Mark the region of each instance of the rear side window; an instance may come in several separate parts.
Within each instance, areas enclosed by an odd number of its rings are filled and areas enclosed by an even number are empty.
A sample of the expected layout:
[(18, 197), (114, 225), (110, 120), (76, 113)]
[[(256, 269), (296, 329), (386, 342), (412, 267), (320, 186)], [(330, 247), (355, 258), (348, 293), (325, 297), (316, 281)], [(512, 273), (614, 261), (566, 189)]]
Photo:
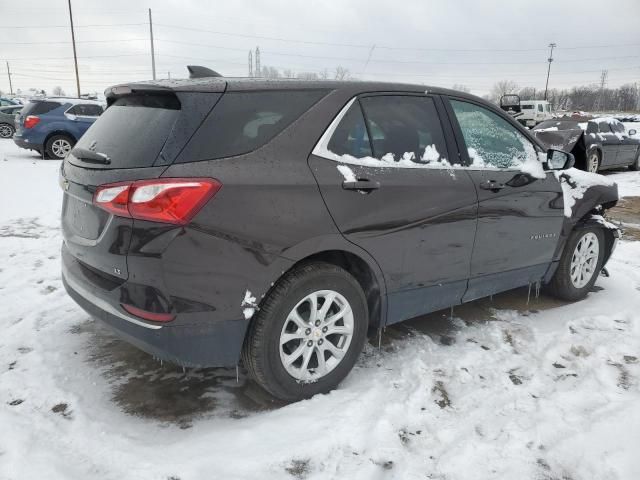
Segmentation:
[(534, 108), (534, 106), (532, 105), (521, 105), (521, 109), (525, 110), (529, 110)]
[(187, 146), (177, 162), (188, 162), (227, 157), (239, 155), (253, 151), (267, 143), (299, 117), (321, 98), (325, 95), (326, 91), (312, 90), (290, 91), (292, 90), (277, 91), (233, 92), (224, 94)]
[(539, 112), (543, 112), (544, 111), (544, 107), (543, 104), (538, 104), (538, 110)]
[(446, 158), (447, 154), (443, 131), (435, 105), (432, 98), (412, 96), (374, 96), (361, 99), (373, 150), (374, 157), (381, 159), (393, 156), (393, 160), (405, 159), (418, 163), (428, 163), (438, 159), (442, 156)]
[(93, 168), (131, 168), (152, 166), (172, 131), (180, 112), (180, 103), (176, 97), (164, 95), (134, 95), (118, 99), (101, 114), (99, 118), (80, 139), (68, 159), (72, 163), (78, 163), (86, 167), (86, 161), (83, 162), (81, 152), (89, 150), (109, 157), (110, 163), (104, 166), (96, 164)]
[(605, 122), (600, 122), (599, 125), (599, 132), (602, 133), (612, 133), (611, 128), (609, 124)]
[(92, 116), (96, 117), (101, 115), (103, 111), (102, 107), (98, 105), (90, 104), (78, 104), (71, 108), (68, 112), (75, 115), (84, 116)]
[(61, 106), (61, 104), (57, 102), (41, 101), (33, 102), (26, 105), (22, 113), (26, 116), (27, 115), (40, 115), (45, 114)]
[(356, 158), (371, 157), (373, 156), (371, 149), (369, 138), (360, 104), (356, 101), (351, 106), (334, 132), (327, 146), (328, 150), (338, 155), (348, 155)]

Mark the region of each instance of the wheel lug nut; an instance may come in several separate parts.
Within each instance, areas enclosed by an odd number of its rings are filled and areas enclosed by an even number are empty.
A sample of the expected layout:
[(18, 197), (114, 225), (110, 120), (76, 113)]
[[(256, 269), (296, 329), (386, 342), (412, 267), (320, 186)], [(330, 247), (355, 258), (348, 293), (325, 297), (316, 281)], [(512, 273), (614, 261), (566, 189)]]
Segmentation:
[(318, 345), (322, 345), (323, 343), (323, 339), (319, 339), (318, 341)]
[(311, 334), (311, 329), (309, 328), (305, 330), (305, 335), (307, 335), (307, 336)]
[(315, 322), (315, 326), (319, 326), (321, 322), (318, 320)]
[(307, 344), (308, 347), (311, 347), (313, 345), (313, 341), (311, 340), (309, 340)]
[(322, 332), (325, 333), (328, 331), (328, 327), (324, 326), (326, 327), (323, 327)]

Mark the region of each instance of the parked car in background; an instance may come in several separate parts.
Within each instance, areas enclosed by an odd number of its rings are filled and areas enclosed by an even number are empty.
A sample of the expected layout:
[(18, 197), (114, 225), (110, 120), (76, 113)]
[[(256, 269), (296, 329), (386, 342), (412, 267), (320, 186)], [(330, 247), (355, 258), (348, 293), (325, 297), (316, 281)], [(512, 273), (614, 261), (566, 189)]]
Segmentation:
[(17, 105), (21, 105), (19, 104), (21, 103), (16, 100), (10, 98), (4, 97), (0, 97), (0, 106), (6, 106)]
[(543, 122), (534, 128), (532, 132), (543, 144), (550, 148), (560, 148), (573, 154), (578, 167), (591, 172), (615, 168), (628, 167), (632, 170), (640, 170), (640, 137), (636, 137), (636, 130), (632, 129), (628, 131), (621, 122), (611, 117), (604, 117), (589, 120), (585, 122), (561, 119)]
[(55, 159), (60, 159), (64, 158), (86, 131), (105, 110), (99, 102), (87, 100), (62, 97), (49, 97), (44, 99), (31, 100), (21, 111), (16, 120), (16, 132), (14, 136), (14, 141), (19, 147), (36, 151), (42, 155)]
[(588, 294), (615, 246), (619, 230), (601, 215), (618, 201), (617, 186), (603, 177), (570, 169), (574, 158), (568, 153), (546, 149), (523, 127), (491, 103), (465, 93), (425, 86), (362, 82), (239, 79), (217, 78), (124, 84), (107, 89), (107, 110), (64, 160), (59, 177), (64, 193), (62, 211), (62, 280), (70, 296), (89, 313), (107, 324), (126, 340), (157, 357), (188, 366), (233, 366), (242, 361), (252, 378), (273, 395), (289, 402), (333, 389), (352, 369), (365, 343), (367, 332), (410, 318), (528, 284), (547, 284), (551, 294), (574, 301)]
[(521, 115), (517, 117), (518, 122), (530, 128), (534, 127), (542, 122), (553, 118), (553, 115), (551, 111), (551, 106), (549, 102), (544, 100), (524, 100), (520, 102)]
[(12, 105), (0, 107), (0, 138), (11, 138), (15, 132), (15, 121), (16, 117), (23, 107), (22, 105)]

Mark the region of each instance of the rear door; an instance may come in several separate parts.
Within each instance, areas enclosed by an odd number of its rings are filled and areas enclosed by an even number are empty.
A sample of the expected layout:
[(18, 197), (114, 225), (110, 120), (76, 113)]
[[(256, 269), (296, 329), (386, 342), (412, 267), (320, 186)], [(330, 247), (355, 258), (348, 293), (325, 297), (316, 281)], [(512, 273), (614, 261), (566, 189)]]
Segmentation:
[(339, 229), (348, 240), (368, 251), (376, 260), (384, 272), (388, 295), (388, 318), (391, 323), (459, 303), (466, 289), (476, 225), (477, 198), (473, 184), (465, 171), (449, 167), (449, 160), (458, 156), (451, 132), (443, 127), (440, 119), (444, 112), (440, 98), (423, 95), (379, 94), (361, 96), (348, 104), (324, 135), (309, 159), (309, 164), (315, 176), (326, 204)]
[[(564, 220), (562, 189), (553, 172), (543, 173), (535, 145), (514, 126), (497, 112), (477, 103), (464, 99), (451, 98), (449, 111), (457, 136), (463, 158), (468, 156), (471, 164), (468, 171), (476, 188), (479, 202), (477, 231), (471, 264), (471, 277), (464, 301), (471, 300), (520, 286), (541, 279), (552, 261)], [(525, 161), (531, 170), (536, 170), (545, 178), (538, 178), (522, 172), (522, 165)]]
[(601, 165), (607, 167), (613, 166), (619, 163), (617, 159), (622, 142), (620, 138), (614, 134), (608, 121), (600, 120), (598, 123), (598, 127), (599, 137), (601, 141), (603, 153), (603, 156), (601, 160)]
[(628, 134), (623, 123), (616, 120), (610, 125), (613, 131), (620, 141), (620, 144), (616, 159), (616, 164), (622, 166), (632, 164), (635, 160), (638, 148), (638, 140), (631, 138)]

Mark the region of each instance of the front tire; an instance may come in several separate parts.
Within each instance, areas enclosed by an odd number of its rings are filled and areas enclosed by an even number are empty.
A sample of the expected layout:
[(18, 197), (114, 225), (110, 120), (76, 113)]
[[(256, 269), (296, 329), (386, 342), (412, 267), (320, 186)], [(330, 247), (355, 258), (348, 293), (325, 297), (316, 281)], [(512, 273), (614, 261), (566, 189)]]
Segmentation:
[(593, 173), (598, 173), (600, 167), (601, 159), (599, 152), (596, 150), (592, 150), (594, 151), (589, 152), (587, 156), (586, 165), (586, 171)]
[(630, 165), (629, 164), (629, 169), (633, 171), (637, 171), (640, 170), (640, 148), (634, 162)]
[(8, 124), (4, 123), (0, 123), (0, 138), (12, 138), (15, 132), (15, 129), (13, 125)]
[(47, 140), (45, 147), (45, 151), (48, 157), (52, 159), (63, 160), (68, 154), (75, 144), (75, 142), (70, 136), (59, 134), (61, 135), (54, 135)]
[(368, 324), (368, 310), (365, 295), (355, 278), (341, 268), (324, 262), (314, 262), (296, 268), (279, 281), (266, 298), (252, 320), (243, 348), (242, 357), (243, 363), (249, 374), (258, 384), (278, 399), (289, 402), (296, 401), (333, 390), (343, 380), (353, 367), (364, 345)]
[(603, 230), (594, 226), (582, 229), (574, 230), (569, 237), (557, 269), (549, 285), (550, 293), (563, 300), (576, 301), (584, 298), (594, 285), (602, 268), (605, 244)]

